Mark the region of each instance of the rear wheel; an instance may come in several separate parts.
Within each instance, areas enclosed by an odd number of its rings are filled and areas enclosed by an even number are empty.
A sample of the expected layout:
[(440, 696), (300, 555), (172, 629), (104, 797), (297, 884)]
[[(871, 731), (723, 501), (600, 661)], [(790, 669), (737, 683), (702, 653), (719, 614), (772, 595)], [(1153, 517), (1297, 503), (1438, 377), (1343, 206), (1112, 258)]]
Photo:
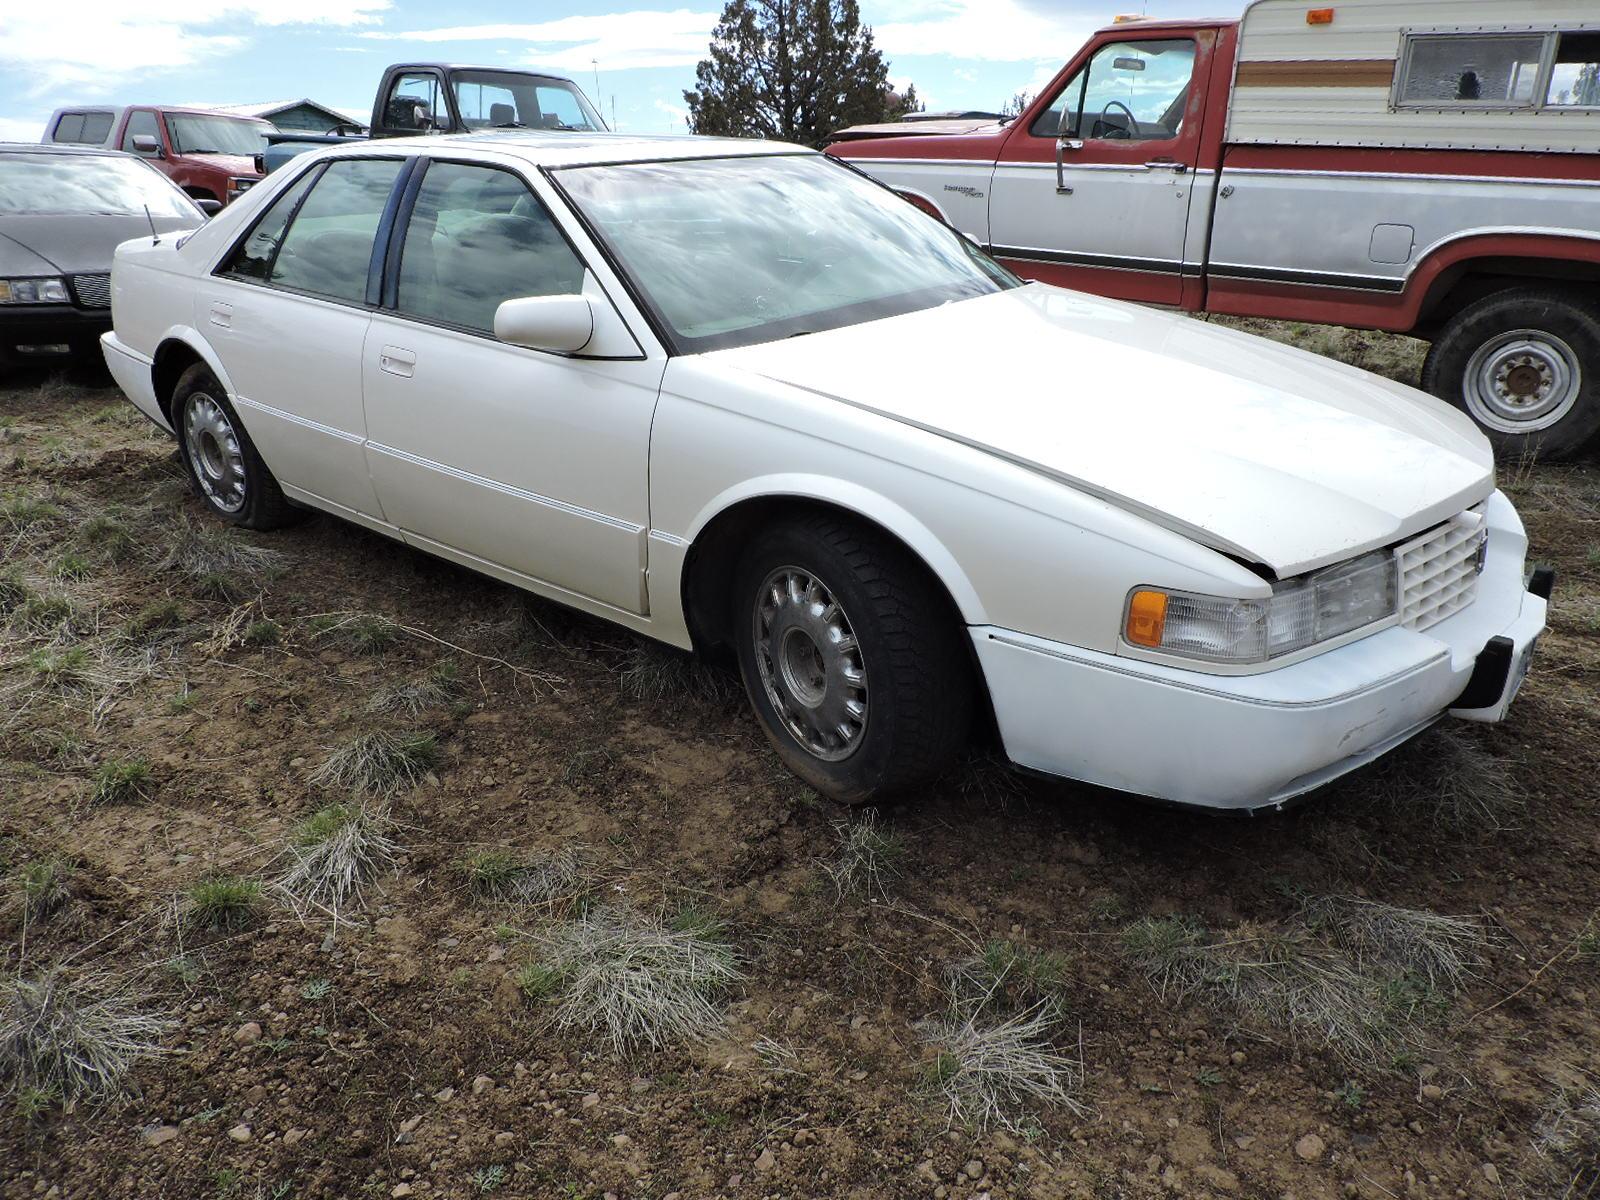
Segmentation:
[(759, 534), (745, 553), (736, 576), (735, 630), (740, 667), (748, 695), (768, 738), (789, 768), (825, 795), (850, 804), (905, 790), (934, 776), (949, 765), (964, 746), (971, 722), (974, 681), (959, 622), (924, 569), (895, 542), (867, 527), (830, 515), (818, 515)]
[(1488, 295), (1457, 314), (1431, 348), (1423, 372), (1424, 388), (1467, 412), (1486, 433), (1501, 457), (1559, 459), (1576, 454), (1600, 429), (1600, 304), (1572, 292), (1548, 287), (1516, 287)]
[(171, 410), (183, 461), (195, 491), (210, 510), (223, 519), (246, 528), (266, 530), (292, 523), (304, 514), (291, 505), (256, 450), (219, 382), (206, 365), (196, 364), (185, 371), (175, 387)]

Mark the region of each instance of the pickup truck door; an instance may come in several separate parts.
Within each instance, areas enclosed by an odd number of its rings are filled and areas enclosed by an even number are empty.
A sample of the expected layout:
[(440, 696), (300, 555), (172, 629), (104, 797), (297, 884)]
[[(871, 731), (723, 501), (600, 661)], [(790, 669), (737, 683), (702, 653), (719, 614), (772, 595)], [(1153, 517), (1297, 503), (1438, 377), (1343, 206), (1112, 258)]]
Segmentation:
[[(1205, 111), (1205, 85), (1216, 40), (1215, 30), (1139, 32), (1132, 28), (1092, 42), (1054, 83), (1047, 102), (1025, 113), (1004, 143), (990, 189), (990, 238), (992, 253), (1026, 276), (1106, 295), (1177, 306), (1185, 272), (1184, 249)], [(1201, 264), (1190, 264), (1188, 274), (1200, 274)]]

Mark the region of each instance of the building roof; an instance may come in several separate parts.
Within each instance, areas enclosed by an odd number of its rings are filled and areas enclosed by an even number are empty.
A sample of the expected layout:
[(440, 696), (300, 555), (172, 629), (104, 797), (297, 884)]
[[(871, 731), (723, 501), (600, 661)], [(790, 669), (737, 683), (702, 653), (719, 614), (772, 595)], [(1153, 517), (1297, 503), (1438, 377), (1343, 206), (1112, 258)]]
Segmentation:
[(349, 110), (340, 109), (309, 98), (300, 98), (274, 102), (207, 106), (213, 111), (241, 116), (247, 116), (268, 119), (277, 114), (297, 107), (308, 106), (326, 113), (342, 122), (365, 125), (369, 114), (359, 114)]

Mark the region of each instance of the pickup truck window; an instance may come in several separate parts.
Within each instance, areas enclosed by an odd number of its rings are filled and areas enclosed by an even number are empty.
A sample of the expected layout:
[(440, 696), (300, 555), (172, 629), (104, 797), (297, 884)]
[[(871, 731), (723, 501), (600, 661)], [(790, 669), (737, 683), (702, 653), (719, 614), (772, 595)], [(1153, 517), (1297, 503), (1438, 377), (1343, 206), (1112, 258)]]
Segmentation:
[[(1195, 44), (1191, 39), (1110, 42), (1097, 50), (1087, 66), (1074, 75), (1029, 130), (1034, 137), (1053, 138), (1061, 135), (1088, 140), (1169, 140), (1179, 135), (1194, 68)], [(1067, 113), (1067, 123), (1062, 127), (1063, 108)]]
[(356, 304), (365, 302), (375, 235), (383, 211), (404, 164), (401, 159), (354, 159), (334, 161), (327, 167), (293, 217), (268, 276), (270, 284)]
[(523, 74), (494, 71), (455, 70), (450, 74), (461, 118), (466, 127), (475, 129), (498, 127), (590, 131), (603, 131), (604, 125), (573, 85), (563, 80), (548, 78), (535, 79)]
[(495, 311), (504, 300), (526, 296), (576, 294), (583, 289), (584, 266), (555, 225), (547, 210), (516, 175), (496, 168), (436, 161), (429, 165), (407, 226), (399, 276), (397, 311), (403, 314), (483, 333), (492, 333)]
[(61, 114), (51, 138), (54, 143), (102, 146), (111, 131), (112, 113), (98, 112), (69, 112)]
[(124, 152), (140, 154), (146, 157), (156, 157), (157, 150), (141, 151), (135, 148), (134, 139), (138, 136), (149, 136), (156, 139), (157, 147), (162, 143), (157, 115), (153, 110), (141, 109), (130, 113), (124, 129), (119, 148)]
[(415, 72), (397, 76), (384, 106), (383, 115), (384, 128), (394, 130), (420, 130), (424, 127), (418, 119), (418, 106), (430, 119), (434, 128), (445, 129), (451, 124), (448, 109), (439, 77), (430, 72)]
[(181, 154), (223, 154), (250, 156), (260, 152), (266, 144), (266, 133), (270, 127), (264, 123), (211, 115), (169, 113), (167, 119), (175, 153)]

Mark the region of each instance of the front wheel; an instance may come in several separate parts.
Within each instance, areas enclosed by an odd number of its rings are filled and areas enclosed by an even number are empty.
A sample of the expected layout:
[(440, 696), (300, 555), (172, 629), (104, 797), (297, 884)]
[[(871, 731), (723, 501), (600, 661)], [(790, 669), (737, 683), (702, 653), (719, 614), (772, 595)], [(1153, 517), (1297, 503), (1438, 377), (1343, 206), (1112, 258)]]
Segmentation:
[(1424, 366), (1423, 388), (1467, 412), (1486, 434), (1501, 457), (1557, 460), (1574, 455), (1600, 430), (1600, 306), (1575, 293), (1548, 287), (1515, 287), (1486, 296), (1456, 315), (1433, 345)]
[(739, 662), (747, 693), (767, 736), (787, 766), (819, 792), (845, 803), (862, 803), (927, 781), (949, 765), (965, 744), (972, 717), (974, 680), (959, 621), (924, 568), (895, 542), (869, 528), (839, 517), (816, 515), (759, 534), (744, 555), (736, 577), (735, 630)]

